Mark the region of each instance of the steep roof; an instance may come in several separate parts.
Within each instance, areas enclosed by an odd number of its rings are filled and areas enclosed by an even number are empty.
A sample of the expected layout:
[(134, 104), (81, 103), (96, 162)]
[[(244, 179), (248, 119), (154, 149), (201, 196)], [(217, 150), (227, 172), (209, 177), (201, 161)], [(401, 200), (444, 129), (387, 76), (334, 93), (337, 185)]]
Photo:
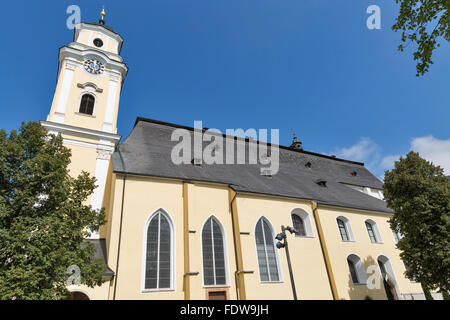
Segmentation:
[[(236, 191), (314, 200), (321, 204), (327, 204), (337, 206), (383, 212), (392, 212), (383, 201), (353, 189), (343, 184), (347, 184), (382, 189), (382, 183), (364, 167), (363, 163), (345, 160), (302, 150), (293, 150), (283, 146), (279, 146), (280, 165), (278, 173), (272, 176), (264, 176), (260, 174), (260, 164), (238, 164), (232, 165), (218, 164), (197, 166), (192, 164), (174, 164), (171, 159), (171, 151), (178, 141), (171, 141), (172, 132), (178, 128), (186, 129), (193, 136), (193, 128), (142, 118), (137, 118), (134, 128), (126, 140), (118, 145), (112, 157), (114, 172), (197, 181), (214, 182), (228, 184)], [(326, 186), (321, 186), (316, 182), (320, 180), (326, 181)], [(223, 135), (223, 140), (235, 138)], [(248, 154), (248, 140), (246, 140), (246, 154)], [(204, 142), (205, 147), (210, 142)], [(309, 161), (310, 167), (305, 166)], [(226, 154), (226, 148), (222, 151)]]
[(107, 277), (111, 277), (114, 276), (114, 272), (108, 267), (107, 263), (107, 259), (106, 240), (104, 239), (86, 239), (85, 241), (90, 243), (94, 245), (95, 251), (96, 249), (94, 256), (95, 259), (100, 258), (102, 258), (105, 266), (106, 267), (106, 271), (104, 272), (103, 276)]

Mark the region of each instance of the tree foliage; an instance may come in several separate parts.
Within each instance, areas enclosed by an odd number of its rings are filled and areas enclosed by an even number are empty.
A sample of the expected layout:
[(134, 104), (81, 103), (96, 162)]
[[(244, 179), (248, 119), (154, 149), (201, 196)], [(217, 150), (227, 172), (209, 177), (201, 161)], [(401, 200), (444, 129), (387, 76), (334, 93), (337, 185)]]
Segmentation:
[(85, 202), (95, 187), (95, 180), (84, 171), (76, 178), (71, 177), (68, 170), (71, 154), (70, 150), (62, 145), (62, 137), (52, 135), (48, 136), (46, 130), (35, 122), (23, 123), (18, 132), (12, 130), (9, 135), (4, 130), (0, 130), (0, 299), (60, 299), (68, 296), (66, 281), (70, 275), (66, 273), (69, 266), (74, 265), (78, 266), (81, 272), (81, 283), (92, 287), (103, 282), (102, 276), (105, 267), (100, 259), (93, 259), (95, 251), (93, 245), (83, 240), (89, 236), (89, 229), (93, 231), (98, 229), (105, 219), (104, 210), (95, 211)]
[(411, 152), (395, 163), (395, 168), (385, 173), (384, 186), (384, 196), (387, 202), (387, 206), (395, 211), (390, 220), (391, 228), (403, 235), (397, 245), (401, 251), (400, 256), (407, 267), (406, 276), (421, 283), (424, 290), (433, 290), (450, 291), (450, 180), (444, 176), (443, 169), (421, 158), (418, 153)]
[(411, 43), (417, 43), (417, 49), (413, 54), (414, 61), (418, 61), (416, 66), (417, 76), (423, 75), (428, 71), (431, 64), (433, 64), (432, 57), (433, 51), (440, 46), (439, 39), (450, 41), (450, 0), (395, 0), (400, 6), (399, 14), (394, 25), (392, 27), (393, 31), (402, 31), (401, 43), (398, 48), (401, 52)]

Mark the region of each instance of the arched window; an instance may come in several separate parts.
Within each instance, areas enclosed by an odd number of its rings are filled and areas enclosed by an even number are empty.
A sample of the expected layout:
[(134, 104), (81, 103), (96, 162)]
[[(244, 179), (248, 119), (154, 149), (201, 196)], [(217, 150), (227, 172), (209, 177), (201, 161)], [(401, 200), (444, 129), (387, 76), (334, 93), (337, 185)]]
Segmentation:
[(144, 289), (171, 289), (173, 281), (172, 276), (172, 249), (173, 245), (172, 240), (172, 231), (171, 224), (166, 214), (162, 210), (158, 210), (153, 216), (148, 224), (146, 238), (145, 278)]
[(71, 292), (70, 296), (66, 299), (69, 300), (90, 300), (89, 298), (85, 293), (77, 291), (73, 291), (75, 292)]
[(93, 95), (89, 94), (84, 94), (81, 99), (79, 111), (79, 113), (88, 114), (88, 115), (92, 115), (94, 110), (95, 98)]
[(224, 239), (221, 227), (214, 217), (210, 217), (206, 222), (203, 228), (202, 233), (203, 268), (204, 281), (204, 285), (226, 285), (227, 281), (226, 277), (225, 258)]
[(337, 221), (341, 237), (342, 240), (345, 241), (349, 241), (349, 238), (348, 233), (346, 228), (345, 223), (342, 219), (338, 218)]
[(256, 245), (260, 276), (260, 280), (263, 282), (267, 282), (278, 281), (280, 280), (278, 264), (274, 242), (274, 237), (271, 226), (267, 220), (263, 218), (260, 218), (256, 225), (255, 234)]
[(370, 239), (372, 243), (381, 243), (381, 237), (378, 230), (376, 223), (373, 220), (369, 219), (365, 221), (365, 223), (368, 233)]
[(304, 222), (302, 218), (295, 214), (292, 214), (292, 219), (294, 228), (296, 229), (298, 233), (295, 235), (302, 236), (306, 236), (306, 232)]
[(398, 233), (393, 230), (392, 231), (394, 237), (394, 241), (396, 245), (398, 243), (400, 239), (399, 238)]
[(366, 223), (365, 221), (366, 226), (371, 242), (376, 243), (377, 241), (374, 231), (371, 224), (366, 221)]
[(382, 255), (380, 255), (377, 259), (378, 264), (380, 269), (381, 274), (384, 280), (385, 279), (387, 275), (393, 279), (395, 279), (395, 277), (393, 269), (389, 260), (386, 256)]
[(305, 211), (299, 208), (295, 208), (297, 209), (292, 210), (291, 214), (293, 226), (298, 232), (295, 236), (304, 237), (314, 237), (314, 232), (313, 234), (311, 222), (309, 214)]
[(347, 262), (349, 269), (351, 279), (353, 284), (366, 284), (367, 282), (367, 278), (363, 264), (360, 258), (356, 255), (352, 254), (347, 257)]
[(392, 231), (394, 237), (394, 241), (396, 245), (397, 244), (403, 236), (402, 236), (400, 232), (393, 230)]
[(380, 270), (382, 276), (383, 282), (388, 300), (397, 300), (399, 296), (398, 285), (395, 279), (394, 270), (393, 272), (392, 266), (388, 258), (383, 255), (379, 255), (377, 260)]
[(355, 265), (353, 261), (348, 259), (347, 260), (349, 267), (351, 278), (353, 283), (359, 283), (359, 280), (357, 274)]

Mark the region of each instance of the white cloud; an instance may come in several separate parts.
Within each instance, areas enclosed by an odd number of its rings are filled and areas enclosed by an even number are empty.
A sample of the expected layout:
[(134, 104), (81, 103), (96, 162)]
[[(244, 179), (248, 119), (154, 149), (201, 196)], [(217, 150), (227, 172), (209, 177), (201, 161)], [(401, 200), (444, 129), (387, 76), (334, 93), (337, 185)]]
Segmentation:
[(411, 144), (411, 150), (419, 153), (421, 157), (431, 162), (435, 165), (439, 165), (443, 168), (446, 175), (450, 175), (450, 139), (444, 140), (437, 139), (430, 135), (431, 136), (426, 136), (417, 138), (413, 138)]
[(376, 154), (379, 148), (377, 144), (370, 139), (365, 137), (361, 137), (359, 142), (352, 146), (348, 148), (340, 148), (335, 151), (336, 156), (338, 157), (355, 161), (364, 161), (368, 159), (375, 154)]
[[(349, 147), (335, 149), (334, 154), (338, 157), (350, 160), (364, 162), (367, 168), (374, 174), (382, 180), (384, 176), (384, 172), (393, 168), (394, 166), (394, 162), (400, 158), (400, 155), (390, 155), (382, 156), (382, 148), (369, 138), (363, 136), (357, 143)], [(433, 162), (434, 165), (438, 165), (442, 167), (446, 175), (450, 175), (450, 139), (442, 140), (429, 135), (429, 136), (414, 138), (411, 140), (410, 149), (419, 153), (421, 157), (429, 161)]]
[(359, 141), (355, 144), (347, 148), (341, 148), (335, 149), (333, 154), (340, 158), (355, 161), (363, 162), (368, 169), (370, 171), (376, 175), (378, 175), (379, 160), (381, 156), (380, 150), (381, 148), (373, 141), (369, 138), (365, 137), (361, 137)]
[(391, 156), (387, 156), (383, 157), (380, 163), (380, 168), (385, 170), (390, 169), (392, 169), (394, 166), (394, 162), (398, 160), (400, 157), (400, 155), (389, 155)]

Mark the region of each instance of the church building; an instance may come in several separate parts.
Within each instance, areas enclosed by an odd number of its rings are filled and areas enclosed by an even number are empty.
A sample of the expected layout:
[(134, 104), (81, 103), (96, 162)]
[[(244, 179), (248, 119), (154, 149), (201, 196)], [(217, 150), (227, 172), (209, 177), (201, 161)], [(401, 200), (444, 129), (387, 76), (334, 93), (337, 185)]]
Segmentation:
[[(121, 91), (128, 69), (121, 55), (122, 37), (105, 24), (103, 11), (99, 23), (80, 23), (75, 26), (73, 42), (60, 48), (56, 90), (48, 117), (40, 123), (52, 134), (61, 134), (65, 145), (72, 150), (71, 174), (76, 176), (83, 170), (95, 176), (98, 186), (88, 200), (94, 209), (106, 208), (107, 222), (87, 240), (95, 245), (98, 257), (103, 257), (107, 269), (104, 284), (98, 287), (70, 286), (74, 298), (111, 300), (120, 299), (238, 299), (242, 300), (271, 299), (294, 299), (293, 284), (298, 299), (338, 300), (343, 299), (423, 299), (422, 285), (404, 277), (405, 266), (395, 245), (401, 235), (391, 230), (388, 221), (392, 213), (383, 200), (382, 183), (362, 163), (307, 151), (296, 138), (291, 146), (278, 146), (279, 168), (277, 174), (262, 174), (258, 163), (223, 164), (199, 162), (194, 158), (187, 163), (175, 164), (171, 155), (178, 142), (173, 140), (174, 130), (182, 130), (195, 141), (196, 129), (171, 123), (137, 117), (133, 130), (124, 140), (117, 132), (117, 120)], [(240, 141), (247, 151), (260, 141), (222, 134), (218, 134), (225, 144)], [(279, 240), (282, 226), (295, 228), (296, 233), (285, 231), (292, 269), (292, 280), (285, 248)], [(231, 150), (221, 150), (227, 157)]]

